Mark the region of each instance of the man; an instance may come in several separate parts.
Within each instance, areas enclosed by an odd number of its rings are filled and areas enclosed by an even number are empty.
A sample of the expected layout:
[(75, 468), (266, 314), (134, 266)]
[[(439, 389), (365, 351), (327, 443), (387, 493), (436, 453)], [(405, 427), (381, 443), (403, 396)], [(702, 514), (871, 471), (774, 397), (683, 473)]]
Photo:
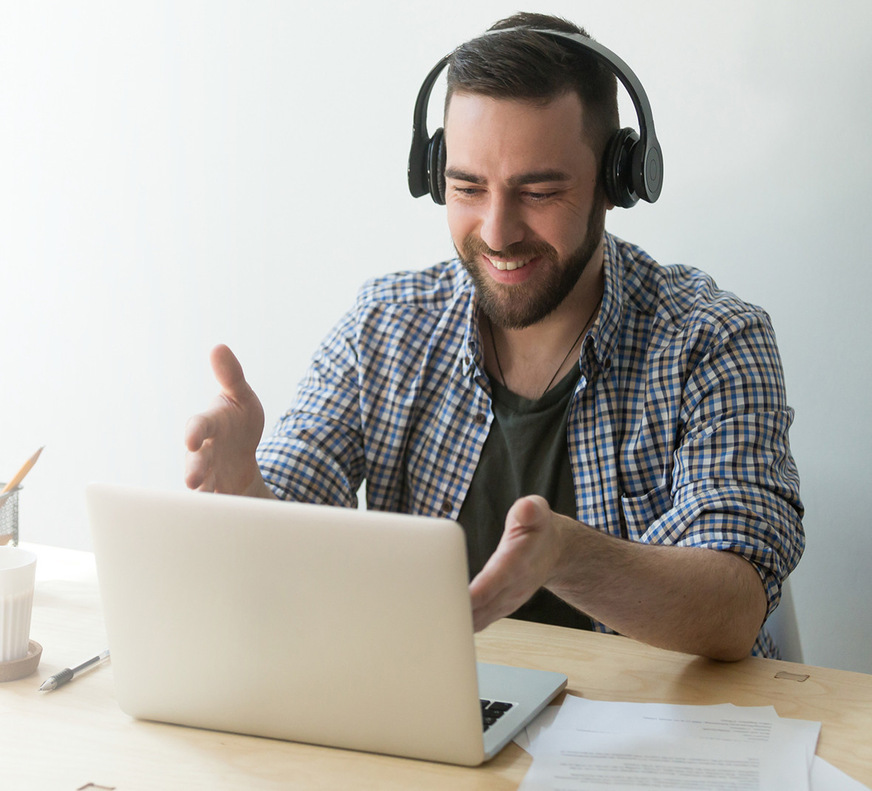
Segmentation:
[(445, 196), (449, 227), (459, 258), (421, 272), (396, 274), (370, 282), (315, 355), (294, 405), (260, 446), (264, 412), (229, 348), (214, 349), (211, 362), (222, 391), (213, 409), (192, 419), (186, 432), (189, 487), (353, 506), (364, 479), (369, 508), (445, 516), (459, 520), (467, 535), (475, 628), (509, 615), (570, 626), (614, 631), (654, 645), (726, 660), (775, 651), (761, 625), (779, 600), (781, 583), (798, 561), (804, 545), (796, 470), (786, 440), (793, 413), (787, 405), (774, 334), (765, 313), (718, 289), (704, 273), (684, 267), (660, 267), (642, 251), (605, 233), (606, 198), (601, 165), (607, 143), (618, 127), (615, 77), (587, 55), (525, 28), (582, 32), (560, 19), (522, 13), (496, 24), (508, 32), (485, 35), (458, 48), (449, 62), (445, 123)]

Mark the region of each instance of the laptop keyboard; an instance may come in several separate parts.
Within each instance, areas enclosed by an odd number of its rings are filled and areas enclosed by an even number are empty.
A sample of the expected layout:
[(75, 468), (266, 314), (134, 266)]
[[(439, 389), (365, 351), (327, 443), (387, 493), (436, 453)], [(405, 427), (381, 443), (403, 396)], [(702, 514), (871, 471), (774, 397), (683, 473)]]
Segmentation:
[(512, 703), (482, 699), (480, 700), (483, 723), (483, 728), (485, 731), (515, 705)]

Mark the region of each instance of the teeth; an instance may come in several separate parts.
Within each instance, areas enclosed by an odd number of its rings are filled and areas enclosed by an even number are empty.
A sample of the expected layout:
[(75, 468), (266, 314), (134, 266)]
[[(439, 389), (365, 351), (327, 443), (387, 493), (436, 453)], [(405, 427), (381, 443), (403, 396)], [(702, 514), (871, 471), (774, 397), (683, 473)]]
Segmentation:
[(527, 262), (525, 261), (503, 261), (491, 259), (491, 263), (500, 271), (512, 271), (524, 267)]

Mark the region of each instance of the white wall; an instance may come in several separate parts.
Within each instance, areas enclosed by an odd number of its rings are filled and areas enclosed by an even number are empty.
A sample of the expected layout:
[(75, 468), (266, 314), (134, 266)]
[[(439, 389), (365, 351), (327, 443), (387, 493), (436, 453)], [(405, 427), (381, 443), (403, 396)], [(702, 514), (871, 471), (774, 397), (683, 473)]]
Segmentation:
[[(272, 421), (286, 405), (316, 343), (370, 274), (428, 264), (451, 255), (442, 209), (407, 196), (405, 173), (412, 107), (420, 81), (440, 55), (517, 7), (497, 0), (330, 2), (19, 2), (0, 0), (0, 480), (9, 476), (40, 444), (47, 447), (21, 495), (21, 528), (25, 539), (82, 548), (89, 546), (81, 487), (93, 479), (181, 489), (183, 423), (213, 397), (207, 352), (218, 341), (234, 346)], [(868, 515), (870, 334), (869, 207), (872, 49), (867, 42), (872, 6), (861, 1), (784, 0), (719, 2), (615, 0), (601, 3), (551, 2), (543, 8), (579, 21), (633, 66), (649, 92), (665, 157), (665, 187), (659, 203), (612, 215), (610, 229), (643, 245), (663, 263), (688, 262), (710, 271), (722, 285), (769, 309), (775, 322), (797, 419), (792, 437), (807, 506), (808, 550), (792, 582), (807, 662), (872, 672), (872, 532)]]

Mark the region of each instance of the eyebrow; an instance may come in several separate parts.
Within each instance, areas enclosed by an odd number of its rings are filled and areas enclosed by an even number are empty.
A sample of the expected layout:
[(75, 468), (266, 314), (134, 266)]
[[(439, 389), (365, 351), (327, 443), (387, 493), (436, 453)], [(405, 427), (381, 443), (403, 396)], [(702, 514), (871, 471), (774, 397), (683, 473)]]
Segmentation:
[[(519, 186), (543, 183), (569, 181), (571, 176), (566, 172), (554, 169), (529, 172), (510, 177), (508, 181), (509, 186)], [(456, 168), (447, 168), (445, 172), (446, 178), (462, 181), (473, 184), (482, 185), (487, 181), (483, 178), (473, 173)]]

